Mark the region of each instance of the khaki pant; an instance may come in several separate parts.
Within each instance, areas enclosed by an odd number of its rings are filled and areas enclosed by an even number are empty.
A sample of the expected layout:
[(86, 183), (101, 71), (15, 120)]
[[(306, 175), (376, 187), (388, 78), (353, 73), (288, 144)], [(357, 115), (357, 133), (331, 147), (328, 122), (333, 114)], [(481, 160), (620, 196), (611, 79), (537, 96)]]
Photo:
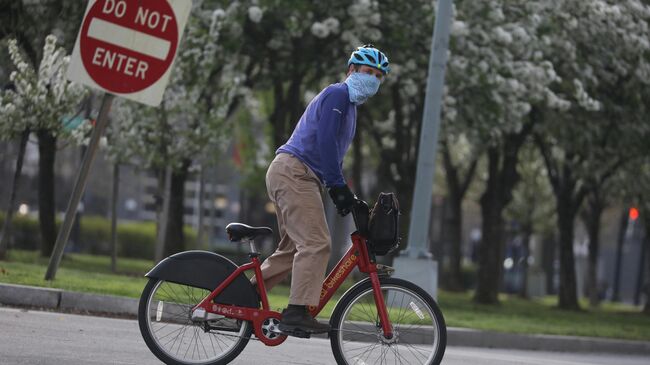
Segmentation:
[(300, 305), (318, 305), (322, 285), (330, 252), (330, 235), (325, 216), (321, 193), (321, 183), (313, 171), (291, 154), (279, 153), (269, 167), (266, 177), (266, 184), (269, 197), (275, 206), (279, 229), (280, 241), (275, 252), (264, 261), (261, 268), (266, 288), (270, 289), (284, 279), (292, 271), (292, 277), (289, 304)]

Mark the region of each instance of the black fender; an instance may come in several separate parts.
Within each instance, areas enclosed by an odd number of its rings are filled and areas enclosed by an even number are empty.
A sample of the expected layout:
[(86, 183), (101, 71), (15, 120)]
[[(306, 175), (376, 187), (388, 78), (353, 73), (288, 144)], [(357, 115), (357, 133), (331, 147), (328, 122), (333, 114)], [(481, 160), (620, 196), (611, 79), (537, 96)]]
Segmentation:
[[(205, 289), (212, 291), (239, 267), (227, 258), (218, 254), (206, 251), (193, 250), (175, 254), (161, 261), (144, 276), (158, 279)], [(238, 277), (213, 300), (218, 303), (255, 308), (259, 308), (259, 297), (254, 287), (242, 272)]]

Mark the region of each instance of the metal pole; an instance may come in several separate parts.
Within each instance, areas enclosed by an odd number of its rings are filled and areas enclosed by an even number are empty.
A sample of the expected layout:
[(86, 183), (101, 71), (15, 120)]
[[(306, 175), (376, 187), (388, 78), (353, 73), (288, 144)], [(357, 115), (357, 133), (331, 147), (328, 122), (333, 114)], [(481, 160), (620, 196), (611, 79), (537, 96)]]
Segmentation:
[(415, 187), (410, 222), (408, 247), (401, 255), (413, 258), (432, 258), (428, 248), (428, 238), (432, 199), (432, 192), (436, 155), (438, 144), (438, 133), (439, 127), (446, 67), (450, 28), (453, 15), (452, 10), (453, 0), (439, 0), (432, 42), (424, 109), (419, 147)]
[(94, 128), (89, 145), (81, 165), (66, 212), (65, 217), (57, 238), (44, 280), (53, 280), (61, 260), (65, 246), (68, 240), (78, 205), (85, 188), (89, 171), (96, 154), (99, 145), (99, 141), (109, 123), (108, 116), (114, 95), (106, 93), (103, 98), (95, 128)]
[(622, 260), (622, 256), (623, 246), (625, 242), (625, 238), (629, 223), (629, 208), (626, 206), (623, 211), (620, 219), (618, 236), (617, 243), (616, 259), (615, 264), (614, 276), (612, 301), (619, 301), (620, 299), (619, 293), (620, 281), (620, 275)]
[[(639, 242), (641, 246), (640, 249), (640, 254), (638, 268), (637, 276), (637, 280), (634, 297), (634, 304), (638, 306), (640, 303), (640, 297), (642, 290), (644, 281), (645, 273), (645, 266), (647, 250), (648, 246), (650, 246), (650, 236), (649, 232), (650, 226), (649, 228), (646, 224), (644, 237)], [(646, 220), (646, 222), (650, 221), (650, 220)]]

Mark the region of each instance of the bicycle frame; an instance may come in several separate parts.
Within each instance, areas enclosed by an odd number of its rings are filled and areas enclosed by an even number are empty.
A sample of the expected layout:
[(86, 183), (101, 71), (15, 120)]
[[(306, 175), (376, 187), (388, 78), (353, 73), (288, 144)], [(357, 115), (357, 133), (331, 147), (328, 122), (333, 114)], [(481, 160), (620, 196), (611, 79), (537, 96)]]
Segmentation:
[[(257, 338), (267, 346), (276, 346), (284, 342), (286, 336), (270, 339), (261, 333), (262, 322), (270, 318), (280, 319), (280, 313), (269, 309), (268, 298), (261, 271), (261, 264), (257, 256), (251, 254), (251, 262), (238, 267), (229, 277), (192, 309), (193, 314), (202, 309), (207, 313), (212, 313), (242, 320), (251, 321)], [(345, 280), (357, 266), (361, 272), (369, 274), (372, 285), (374, 297), (384, 334), (387, 338), (391, 338), (393, 334), (391, 325), (381, 289), (376, 265), (370, 256), (365, 238), (360, 233), (356, 232), (351, 235), (352, 245), (328, 275), (322, 285), (319, 306), (309, 307), (310, 313), (315, 317), (324, 307)], [(212, 300), (234, 281), (239, 275), (248, 270), (254, 270), (258, 291), (262, 304), (262, 309), (213, 303)]]

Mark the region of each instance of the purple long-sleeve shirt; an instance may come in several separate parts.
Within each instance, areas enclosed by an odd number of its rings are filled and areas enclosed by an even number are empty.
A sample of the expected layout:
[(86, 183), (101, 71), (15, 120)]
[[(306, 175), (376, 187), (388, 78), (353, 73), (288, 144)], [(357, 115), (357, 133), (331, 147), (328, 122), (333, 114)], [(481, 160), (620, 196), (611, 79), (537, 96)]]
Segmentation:
[(345, 83), (338, 83), (328, 86), (323, 90), (310, 102), (295, 128), (289, 140), (276, 151), (276, 153), (288, 153), (294, 155), (314, 171), (326, 187), (340, 186), (346, 183), (342, 173), (342, 161), (353, 139), (356, 128), (356, 106), (350, 102), (348, 88)]

